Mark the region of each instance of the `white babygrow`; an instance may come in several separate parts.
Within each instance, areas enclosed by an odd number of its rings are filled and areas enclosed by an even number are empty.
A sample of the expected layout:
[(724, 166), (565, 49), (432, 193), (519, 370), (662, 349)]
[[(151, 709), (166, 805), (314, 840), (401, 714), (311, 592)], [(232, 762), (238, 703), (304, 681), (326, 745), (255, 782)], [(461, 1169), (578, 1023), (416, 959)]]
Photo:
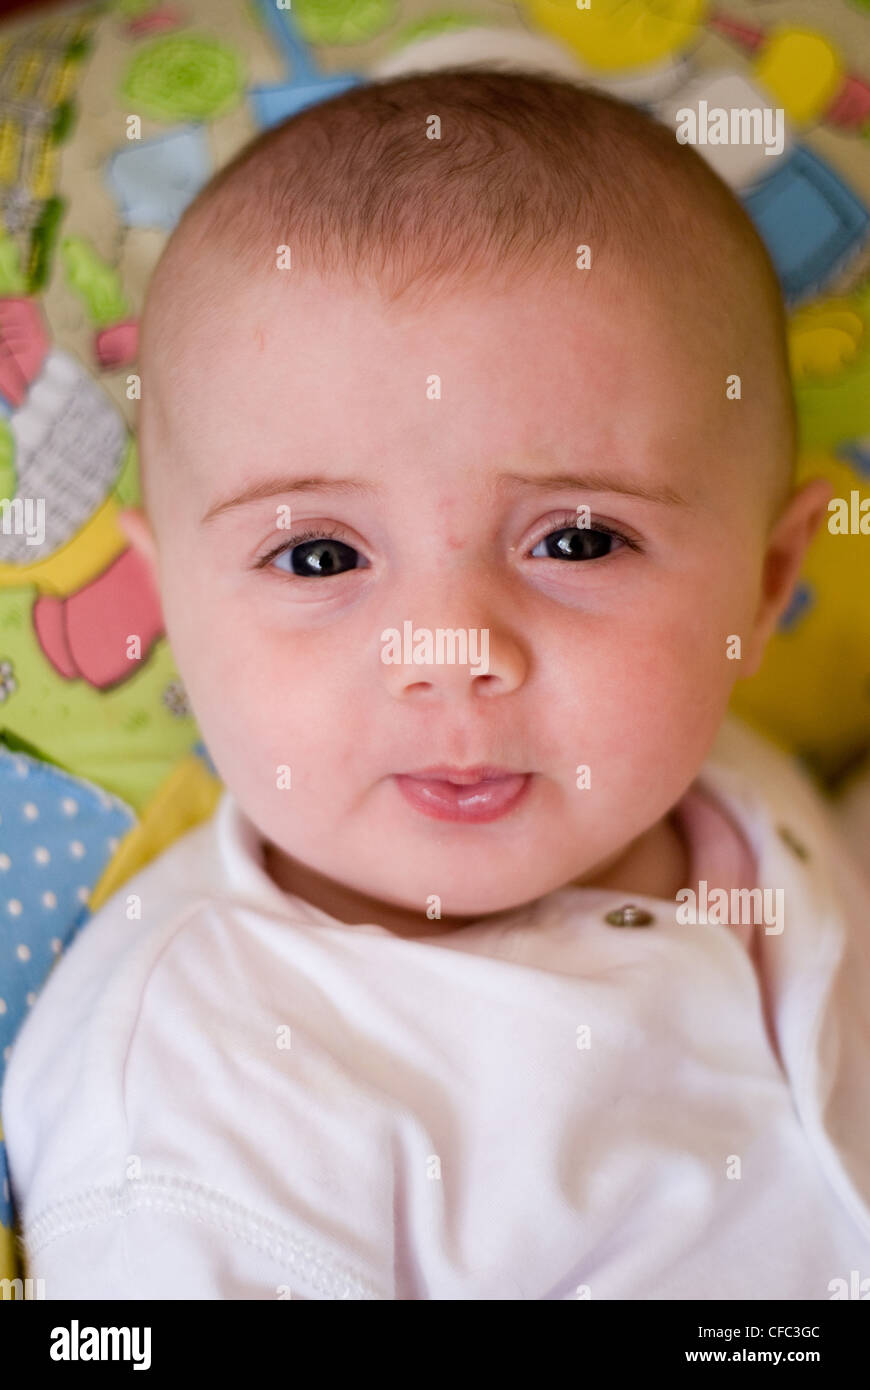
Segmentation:
[[(728, 720), (699, 779), (740, 826), (757, 859), (760, 885), (784, 889), (785, 929), (777, 936), (757, 926), (782, 1068), (765, 1034), (758, 980), (749, 954), (727, 925), (678, 925), (675, 902), (635, 897), (655, 920), (645, 928), (616, 928), (604, 919), (626, 896), (598, 890), (563, 889), (518, 912), (438, 938), (407, 941), (378, 926), (345, 925), (278, 889), (262, 869), (258, 836), (228, 792), (214, 815), (128, 883), (87, 925), (51, 974), (13, 1049), (2, 1103), (12, 1182), (31, 1277), (43, 1277), (47, 1298), (195, 1299), (829, 1299), (848, 1286), (870, 1296), (870, 943), (866, 883), (845, 856), (825, 806), (789, 762), (748, 730)], [(125, 915), (131, 893), (142, 898), (141, 921)]]

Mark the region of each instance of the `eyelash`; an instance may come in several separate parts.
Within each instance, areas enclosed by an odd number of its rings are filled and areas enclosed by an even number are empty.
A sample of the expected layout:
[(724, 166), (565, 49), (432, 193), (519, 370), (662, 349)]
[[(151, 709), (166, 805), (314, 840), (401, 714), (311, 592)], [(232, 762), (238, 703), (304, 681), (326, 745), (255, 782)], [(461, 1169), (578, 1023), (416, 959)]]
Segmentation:
[(341, 535), (339, 529), (325, 526), (307, 528), (281, 543), (255, 562), (254, 568), (260, 568), (264, 567), (281, 554), (311, 540), (338, 540), (348, 544)]
[[(327, 526), (317, 526), (304, 529), (290, 538), (283, 541), (255, 562), (254, 568), (264, 568), (281, 554), (311, 540), (338, 540), (346, 544), (339, 528)], [(642, 546), (633, 538), (617, 528), (606, 523), (599, 523), (592, 518), (587, 529), (607, 534), (621, 541), (626, 547), (637, 552), (642, 551)], [(581, 529), (577, 525), (577, 510), (565, 514), (556, 524), (551, 526), (534, 542), (533, 549), (549, 536), (562, 530), (574, 528)]]
[(598, 522), (591, 516), (588, 528), (580, 528), (577, 523), (577, 514), (576, 510), (566, 513), (557, 524), (549, 526), (534, 543), (535, 547), (549, 536), (565, 529), (586, 529), (603, 533), (611, 536), (623, 542), (628, 548), (638, 552), (642, 551), (642, 545), (630, 535), (616, 527), (603, 522)]

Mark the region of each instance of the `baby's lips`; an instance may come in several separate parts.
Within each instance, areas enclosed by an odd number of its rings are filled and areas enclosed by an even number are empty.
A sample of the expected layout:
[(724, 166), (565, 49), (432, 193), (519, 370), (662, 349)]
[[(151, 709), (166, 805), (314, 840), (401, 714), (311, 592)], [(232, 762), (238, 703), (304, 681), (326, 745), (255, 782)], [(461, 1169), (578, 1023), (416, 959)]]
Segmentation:
[(451, 765), (438, 765), (404, 773), (400, 775), (423, 781), (442, 781), (461, 786), (475, 785), (487, 781), (497, 781), (526, 775), (526, 770), (514, 769), (497, 765), (477, 764), (462, 768)]
[[(437, 820), (473, 823), (485, 823), (499, 819), (513, 809), (524, 795), (531, 780), (531, 774), (515, 772), (488, 778), (476, 776), (474, 781), (452, 781), (443, 777), (395, 774), (396, 786), (404, 798), (415, 810)], [(479, 769), (466, 769), (465, 776), (478, 773)]]

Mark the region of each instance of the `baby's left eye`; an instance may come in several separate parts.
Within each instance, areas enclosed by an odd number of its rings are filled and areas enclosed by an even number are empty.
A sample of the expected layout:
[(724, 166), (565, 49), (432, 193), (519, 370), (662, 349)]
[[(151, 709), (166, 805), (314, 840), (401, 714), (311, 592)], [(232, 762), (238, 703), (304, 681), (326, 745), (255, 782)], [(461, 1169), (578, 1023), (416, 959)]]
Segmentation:
[(534, 557), (562, 559), (572, 561), (592, 560), (606, 556), (620, 543), (619, 537), (608, 531), (588, 527), (567, 526), (551, 533), (538, 542), (530, 554)]

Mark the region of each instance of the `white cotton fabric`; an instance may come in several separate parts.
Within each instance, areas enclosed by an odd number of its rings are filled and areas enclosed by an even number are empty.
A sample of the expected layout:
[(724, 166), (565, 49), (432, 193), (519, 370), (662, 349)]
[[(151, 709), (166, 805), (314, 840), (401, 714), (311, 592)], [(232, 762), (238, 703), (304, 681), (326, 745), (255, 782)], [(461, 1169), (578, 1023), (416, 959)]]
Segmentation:
[[(831, 1299), (838, 1280), (870, 1279), (870, 935), (867, 883), (843, 850), (827, 808), (794, 765), (748, 730), (729, 719), (697, 781), (741, 829), (757, 860), (759, 885), (785, 889), (785, 928), (779, 936), (754, 927), (782, 1064), (767, 1039), (756, 968), (736, 932), (720, 924), (678, 925), (675, 902), (635, 897), (656, 919), (646, 928), (614, 928), (604, 918), (627, 898), (611, 891), (565, 888), (524, 909), (437, 939), (403, 940), (377, 925), (345, 925), (277, 887), (263, 871), (258, 836), (228, 791), (214, 815), (122, 887), (85, 928), (51, 974), (13, 1048), (1, 1105), (14, 1198), (20, 1213), (28, 1275), (44, 1278), (46, 1298), (491, 1300), (532, 1299)], [(131, 894), (142, 898), (141, 921), (125, 915)]]

